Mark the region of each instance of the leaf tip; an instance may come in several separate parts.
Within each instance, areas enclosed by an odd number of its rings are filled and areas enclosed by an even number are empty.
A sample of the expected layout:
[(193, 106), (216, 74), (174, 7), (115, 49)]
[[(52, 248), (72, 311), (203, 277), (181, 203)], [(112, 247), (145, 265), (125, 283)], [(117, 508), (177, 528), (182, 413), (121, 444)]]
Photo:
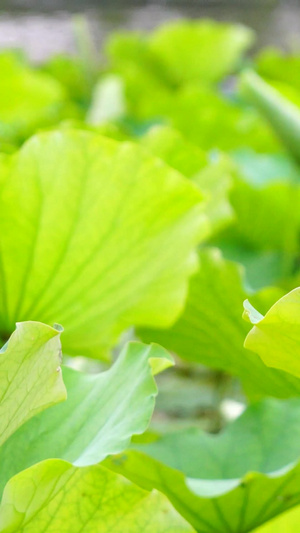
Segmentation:
[[(155, 343), (150, 343), (150, 350), (149, 363), (151, 367), (152, 372), (154, 376), (171, 367), (175, 364), (174, 360), (168, 351), (160, 345)], [(153, 355), (150, 354), (153, 350)]]
[(263, 315), (256, 310), (249, 301), (247, 298), (243, 303), (244, 309), (243, 314), (242, 316), (244, 320), (254, 325), (261, 321), (264, 318)]

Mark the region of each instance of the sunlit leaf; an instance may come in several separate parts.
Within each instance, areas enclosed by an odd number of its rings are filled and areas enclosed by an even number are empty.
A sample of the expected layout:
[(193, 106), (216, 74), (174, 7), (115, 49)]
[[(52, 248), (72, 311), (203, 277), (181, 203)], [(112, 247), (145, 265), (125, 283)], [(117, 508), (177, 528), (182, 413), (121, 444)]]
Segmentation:
[(187, 279), (196, 267), (195, 247), (201, 236), (203, 225), (201, 206), (202, 197), (196, 186), (159, 160), (150, 156), (138, 146), (128, 143), (119, 143), (87, 132), (75, 131), (64, 131), (44, 134), (34, 137), (0, 167), (0, 175), (4, 173), (1, 192), (0, 231), (0, 329), (9, 334), (17, 321), (29, 318), (51, 324), (57, 322), (64, 325), (64, 352), (102, 357), (116, 340), (122, 331), (133, 324), (168, 325), (175, 320), (182, 308), (187, 290)]
[(60, 364), (61, 358), (60, 331), (40, 323), (32, 322), (17, 323), (17, 328), (0, 352), (0, 444), (4, 443), (21, 425), (38, 413), (59, 402), (66, 398), (66, 393), (61, 374)]
[(6, 487), (0, 508), (0, 527), (2, 533), (35, 533), (42, 531), (46, 533), (62, 532), (87, 533), (97, 532), (106, 533), (154, 533), (193, 533), (193, 529), (179, 515), (163, 495), (155, 491), (151, 493), (140, 488), (100, 466), (77, 468), (63, 461), (57, 460), (48, 460), (36, 465), (12, 478)]
[(246, 306), (247, 316), (254, 326), (247, 335), (245, 342), (245, 347), (259, 355), (266, 365), (275, 368), (283, 370), (300, 378), (300, 289), (296, 288), (278, 300), (260, 320), (253, 318), (257, 316), (254, 310), (248, 311)]

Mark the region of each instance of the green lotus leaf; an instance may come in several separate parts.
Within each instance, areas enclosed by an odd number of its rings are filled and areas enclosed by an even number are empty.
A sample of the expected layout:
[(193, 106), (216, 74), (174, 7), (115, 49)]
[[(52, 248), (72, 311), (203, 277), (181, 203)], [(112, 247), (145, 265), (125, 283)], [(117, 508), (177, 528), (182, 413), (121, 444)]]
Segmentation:
[(151, 442), (135, 444), (136, 450), (130, 450), (121, 455), (108, 458), (104, 464), (108, 467), (146, 489), (155, 488), (165, 494), (177, 510), (200, 533), (211, 533), (233, 531), (244, 533), (250, 531), (300, 502), (299, 488), (300, 476), (300, 452), (299, 439), (300, 399), (281, 401), (269, 399), (249, 407), (243, 415), (218, 435), (208, 434), (198, 429), (193, 429), (164, 435)]
[(167, 329), (139, 329), (138, 333), (145, 342), (155, 341), (161, 344), (187, 361), (197, 362), (215, 368), (225, 370), (234, 375), (239, 376), (248, 395), (255, 397), (262, 395), (269, 395), (282, 398), (300, 394), (300, 381), (285, 372), (269, 368), (262, 363), (261, 359), (243, 348), (244, 339), (249, 330), (249, 326), (242, 319), (243, 300), (248, 297), (265, 307), (274, 302), (282, 292), (278, 289), (265, 289), (255, 294), (245, 287), (242, 267), (237, 263), (224, 259), (217, 249), (203, 249), (199, 255), (200, 266), (198, 271), (191, 279), (185, 310), (174, 325)]
[(26, 62), (12, 52), (5, 52), (0, 55), (1, 85), (0, 110), (0, 139), (6, 141), (21, 141), (34, 132), (36, 128), (53, 124), (59, 120), (65, 103), (65, 93), (63, 88), (58, 81), (53, 78), (48, 74), (35, 70), (25, 63)]
[(247, 303), (245, 309), (247, 317), (254, 326), (248, 334), (245, 340), (245, 347), (259, 355), (266, 365), (282, 370), (300, 378), (300, 332), (299, 328), (300, 320), (300, 289), (296, 288), (278, 300), (268, 311), (265, 316), (261, 315), (249, 308)]
[[(63, 405), (65, 409), (58, 411), (54, 408), (45, 411), (45, 417), (37, 416), (15, 433), (1, 449), (1, 481), (3, 485), (7, 479), (0, 507), (0, 529), (1, 533), (44, 531), (76, 531), (80, 532), (105, 531), (151, 532), (163, 533), (171, 530), (177, 533), (193, 533), (193, 529), (173, 508), (166, 497), (155, 491), (150, 493), (96, 464), (109, 454), (118, 452), (129, 445), (132, 434), (142, 433), (148, 425), (154, 406), (154, 401), (157, 391), (153, 376), (172, 364), (172, 360), (164, 349), (156, 345), (148, 346), (135, 342), (127, 345), (113, 366), (107, 371), (98, 375), (85, 375), (68, 368), (64, 368), (64, 377), (68, 392), (68, 399)], [(51, 459), (42, 461), (43, 457), (61, 457), (65, 460)]]
[[(157, 83), (172, 87), (189, 82), (216, 82), (236, 69), (244, 52), (250, 47), (254, 39), (254, 34), (250, 29), (237, 25), (223, 24), (208, 20), (181, 21), (173, 21), (161, 26), (150, 34), (116, 33), (108, 40), (107, 51), (113, 67), (118, 69), (128, 75), (133, 74), (140, 75), (144, 71), (157, 79)], [(174, 48), (178, 52), (174, 56)]]
[(0, 446), (4, 443), (20, 426), (35, 415), (66, 398), (66, 390), (62, 379), (60, 366), (61, 356), (60, 331), (43, 324), (34, 322), (18, 323), (15, 331), (0, 352)]
[(220, 23), (210, 20), (180, 20), (170, 22), (161, 26), (150, 35), (149, 42), (149, 47), (154, 56), (158, 58), (166, 75), (175, 83), (180, 84), (192, 81), (216, 82), (236, 69), (244, 52), (251, 46), (254, 40), (254, 33), (248, 28), (238, 25)]
[(48, 460), (27, 469), (11, 479), (5, 489), (0, 508), (0, 533), (34, 533), (43, 531), (45, 533), (66, 533), (70, 531), (74, 533), (90, 533), (94, 532), (109, 533), (167, 533), (193, 533), (193, 529), (173, 508), (166, 497), (156, 491), (150, 493), (136, 486), (125, 479), (100, 466), (81, 468), (75, 467), (61, 460)]
[(80, 354), (96, 357), (104, 356), (123, 330), (134, 324), (169, 326), (181, 311), (187, 291), (187, 279), (196, 267), (195, 247), (200, 238), (204, 224), (201, 205), (202, 197), (196, 186), (159, 160), (149, 156), (141, 147), (128, 143), (121, 143), (86, 132), (74, 130), (41, 134), (31, 139), (12, 157), (0, 166), (0, 173), (5, 172), (1, 190), (0, 233), (1, 256), (0, 265), (0, 330), (9, 335), (15, 322), (28, 318), (49, 323), (57, 322), (64, 325), (64, 351), (69, 354)]
[(153, 412), (157, 389), (153, 376), (172, 364), (172, 360), (167, 352), (157, 344), (149, 346), (132, 341), (123, 350), (115, 363), (108, 371), (98, 374), (84, 374), (67, 367), (63, 368), (63, 376), (68, 394), (67, 401), (35, 417), (17, 431), (0, 449), (0, 465), (1, 491), (5, 484), (13, 475), (38, 462), (50, 458), (58, 458), (66, 460), (77, 466), (86, 466), (98, 463), (108, 455), (122, 451), (129, 445), (132, 435), (144, 432), (147, 428)]

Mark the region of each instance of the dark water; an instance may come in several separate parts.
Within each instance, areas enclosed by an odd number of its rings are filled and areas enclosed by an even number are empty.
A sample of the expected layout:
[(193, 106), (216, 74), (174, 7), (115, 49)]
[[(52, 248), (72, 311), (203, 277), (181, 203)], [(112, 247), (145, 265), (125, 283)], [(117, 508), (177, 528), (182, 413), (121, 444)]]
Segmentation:
[(74, 17), (80, 13), (86, 16), (89, 28), (95, 44), (99, 48), (108, 33), (118, 29), (151, 29), (163, 22), (181, 17), (209, 17), (221, 20), (244, 23), (256, 30), (258, 37), (258, 46), (275, 44), (285, 47), (300, 48), (300, 0), (292, 2), (287, 1), (281, 2), (269, 0), (253, 1), (239, 0), (235, 1), (199, 0), (164, 0), (156, 3), (136, 0), (135, 2), (119, 2), (111, 0), (92, 1), (30, 0), (16, 0), (12, 1), (0, 1), (0, 47), (23, 47), (34, 61), (39, 61), (52, 54), (63, 51), (75, 52), (74, 25)]

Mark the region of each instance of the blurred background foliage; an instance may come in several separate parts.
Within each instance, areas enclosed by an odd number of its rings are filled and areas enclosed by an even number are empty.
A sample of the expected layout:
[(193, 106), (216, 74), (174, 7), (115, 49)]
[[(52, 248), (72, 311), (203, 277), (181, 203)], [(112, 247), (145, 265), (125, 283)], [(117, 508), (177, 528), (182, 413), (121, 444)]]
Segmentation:
[[(251, 65), (254, 56), (257, 71), (296, 102), (300, 103), (300, 56), (293, 52), (300, 49), (300, 3), (273, 1), (181, 1), (177, 0), (124, 2), (100, 1), (28, 1), (14, 0), (0, 3), (0, 48), (17, 51), (0, 54), (0, 69), (6, 73), (7, 86), (2, 82), (0, 109), (2, 117), (9, 116), (0, 126), (2, 152), (11, 152), (42, 124), (44, 128), (59, 121), (66, 125), (79, 123), (86, 115), (90, 128), (99, 126), (99, 131), (112, 137), (122, 139), (137, 137), (152, 151), (190, 177), (198, 173), (199, 186), (204, 190), (207, 177), (203, 170), (207, 162), (203, 150), (218, 149), (229, 153), (235, 164), (235, 186), (230, 195), (230, 204), (223, 199), (228, 186), (226, 179), (222, 185), (218, 210), (221, 220), (214, 219), (218, 230), (211, 237), (209, 244), (220, 248), (226, 259), (241, 262), (245, 269), (245, 279), (228, 263), (223, 267), (233, 271), (224, 289), (224, 280), (218, 277), (218, 260), (210, 262), (209, 254), (203, 258), (202, 287), (206, 285), (211, 275), (229, 295), (238, 292), (238, 298), (231, 302), (232, 317), (227, 317), (229, 322), (239, 321), (240, 330), (235, 338), (227, 338), (228, 365), (220, 364), (217, 352), (224, 349), (218, 338), (220, 331), (206, 332), (205, 341), (197, 340), (198, 351), (202, 341), (215, 346), (205, 361), (212, 369), (197, 363), (197, 353), (182, 359), (176, 358), (177, 366), (158, 376), (159, 392), (153, 427), (160, 430), (195, 425), (215, 433), (230, 419), (239, 415), (244, 408), (245, 398), (240, 382), (242, 373), (231, 360), (231, 351), (236, 350), (240, 358), (244, 357), (243, 341), (248, 327), (242, 322), (240, 302), (251, 293), (279, 281), (276, 294), (263, 295), (259, 302), (267, 310), (283, 288), (292, 288), (288, 278), (294, 273), (297, 259), (298, 223), (283, 224), (291, 208), (291, 188), (299, 175), (299, 168), (283, 154), (273, 154), (278, 148), (278, 142), (269, 128), (252, 109), (240, 108), (238, 102), (220, 97), (216, 85), (227, 74), (225, 60), (220, 62), (221, 70), (212, 70), (213, 59), (201, 62), (207, 84), (200, 86), (182, 78), (185, 72), (176, 72), (177, 58), (173, 67), (169, 57), (164, 58), (169, 70), (156, 72), (146, 45), (137, 47), (133, 37), (109, 37), (115, 32), (152, 30), (162, 23), (183, 18), (204, 18), (245, 24), (254, 30), (252, 51), (243, 65)], [(186, 139), (173, 139), (179, 151), (181, 142), (188, 142), (182, 152), (190, 151), (195, 167), (187, 169), (187, 161), (174, 161), (170, 153), (159, 153), (160, 139), (146, 134), (151, 126), (161, 121), (153, 115), (160, 113), (168, 118), (171, 126), (182, 133)], [(99, 363), (79, 358), (68, 363), (95, 372), (104, 366)], [(12, 83), (17, 90), (25, 91), (29, 87), (28, 95), (20, 105), (10, 90)], [(204, 314), (212, 302), (209, 292), (200, 310), (202, 319), (209, 322), (209, 316)], [(249, 228), (247, 212), (254, 202), (257, 207), (256, 220)], [(127, 103), (122, 102), (122, 89), (116, 76), (121, 74), (127, 85)], [(222, 167), (222, 176), (232, 172), (226, 157), (217, 164)], [(178, 346), (168, 345), (167, 334), (156, 334), (160, 342), (175, 352)], [(222, 228), (222, 216), (229, 220), (233, 210), (237, 215), (238, 225), (233, 220)], [(232, 82), (229, 78), (222, 89), (230, 94)], [(113, 66), (107, 78), (98, 77), (105, 74), (109, 60)], [(147, 341), (153, 340), (155, 332), (143, 332)], [(290, 53), (288, 62), (275, 48)], [(172, 104), (172, 93), (182, 85), (178, 95)], [(160, 49), (159, 39), (150, 46)], [(273, 216), (272, 229), (265, 223)], [(163, 131), (159, 134), (168, 137), (174, 133)], [(250, 398), (254, 385), (245, 391)], [(122, 116), (121, 122), (109, 120)], [(293, 198), (298, 201), (297, 195), (293, 189)], [(34, 101), (34, 115), (30, 114)], [(193, 124), (187, 119), (192, 114)], [(99, 107), (99, 100), (106, 103)], [(242, 144), (249, 149), (240, 149)], [(29, 65), (35, 63), (35, 70)]]

